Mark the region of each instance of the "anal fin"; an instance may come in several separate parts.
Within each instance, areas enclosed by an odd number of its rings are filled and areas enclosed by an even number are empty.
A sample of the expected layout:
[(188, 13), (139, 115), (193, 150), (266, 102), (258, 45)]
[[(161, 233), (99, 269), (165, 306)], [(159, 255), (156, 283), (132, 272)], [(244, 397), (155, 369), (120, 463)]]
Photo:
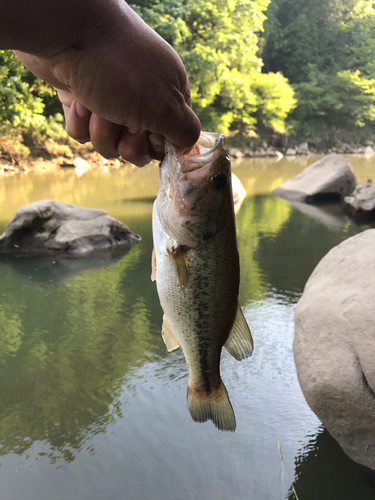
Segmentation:
[(252, 355), (254, 345), (250, 329), (247, 323), (240, 306), (238, 304), (236, 315), (231, 331), (227, 340), (224, 345), (224, 346), (233, 357), (238, 360), (242, 360)]
[(166, 319), (164, 315), (163, 317), (162, 336), (162, 337), (166, 345), (168, 352), (170, 352), (180, 347), (180, 346), (176, 340)]

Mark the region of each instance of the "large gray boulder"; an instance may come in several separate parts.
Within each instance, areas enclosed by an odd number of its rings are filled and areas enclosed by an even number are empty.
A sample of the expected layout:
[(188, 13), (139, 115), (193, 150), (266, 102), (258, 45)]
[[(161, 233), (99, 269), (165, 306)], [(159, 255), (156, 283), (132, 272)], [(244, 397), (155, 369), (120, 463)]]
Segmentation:
[(375, 218), (375, 185), (369, 183), (365, 184), (358, 184), (352, 194), (344, 198), (344, 205), (347, 210), (354, 215), (360, 217), (371, 218)]
[(339, 199), (351, 193), (357, 184), (357, 179), (350, 163), (344, 158), (334, 153), (325, 157), (306, 168), (299, 174), (289, 179), (272, 192), (273, 194), (287, 200), (311, 203), (316, 201), (325, 200)]
[(111, 248), (122, 245), (132, 245), (141, 240), (140, 236), (134, 233), (123, 223), (109, 216), (105, 210), (90, 209), (53, 200), (41, 200), (23, 206), (17, 211), (4, 232), (0, 237), (0, 254), (8, 254), (12, 253), (21, 254), (85, 254), (89, 252)]
[(334, 248), (322, 259), (307, 282), (304, 292), (296, 307), (295, 322), (294, 354), (298, 377), (302, 390), (309, 405), (327, 429), (351, 458), (357, 462), (375, 470), (375, 254), (375, 229), (370, 229), (345, 241)]

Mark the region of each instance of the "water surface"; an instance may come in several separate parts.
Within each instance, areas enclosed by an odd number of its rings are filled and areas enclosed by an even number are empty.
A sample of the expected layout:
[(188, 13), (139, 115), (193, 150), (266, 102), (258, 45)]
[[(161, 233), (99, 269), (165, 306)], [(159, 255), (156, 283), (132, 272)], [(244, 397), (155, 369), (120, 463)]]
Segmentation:
[[(0, 233), (20, 206), (38, 199), (48, 198), (106, 210), (142, 236), (142, 241), (128, 252), (107, 253), (82, 259), (42, 258), (3, 259), (0, 263), (0, 500), (143, 500), (273, 500), (286, 498), (291, 484), (284, 467), (281, 477), (277, 437), (281, 443), (286, 467), (295, 483), (300, 500), (366, 500), (375, 497), (355, 465), (328, 434), (306, 404), (298, 384), (292, 354), (294, 308), (309, 276), (320, 259), (335, 245), (366, 227), (353, 224), (337, 205), (313, 207), (294, 205), (270, 195), (270, 191), (317, 159), (308, 157), (281, 160), (263, 159), (233, 162), (233, 171), (240, 177), (248, 193), (237, 217), (241, 272), (240, 301), (255, 338), (254, 357), (239, 363), (225, 351), (222, 357), (222, 375), (236, 413), (237, 431), (233, 434), (219, 433), (210, 422), (195, 425), (186, 408), (187, 367), (180, 349), (168, 354), (160, 335), (162, 315), (154, 283), (150, 282), (151, 212), (158, 181), (158, 168), (89, 171), (78, 177), (73, 170), (41, 174), (28, 173), (0, 179)], [(375, 161), (351, 155), (350, 159), (361, 182), (374, 175)]]

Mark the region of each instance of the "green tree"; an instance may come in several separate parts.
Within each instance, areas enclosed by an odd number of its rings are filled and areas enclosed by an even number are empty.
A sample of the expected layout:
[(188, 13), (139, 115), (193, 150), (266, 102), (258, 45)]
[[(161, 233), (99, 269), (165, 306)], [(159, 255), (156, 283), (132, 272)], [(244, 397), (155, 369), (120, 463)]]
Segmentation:
[(364, 136), (369, 136), (374, 133), (375, 117), (375, 79), (367, 79), (358, 71), (343, 71), (333, 75), (328, 75), (316, 72), (312, 66), (308, 81), (295, 85), (296, 94), (298, 99), (298, 106), (290, 118), (295, 121), (295, 129), (303, 136), (308, 139), (318, 141), (359, 140)]
[(191, 84), (193, 106), (201, 120), (203, 128), (222, 132), (237, 131), (245, 133), (257, 127), (268, 127), (283, 131), (285, 117), (294, 105), (293, 92), (282, 75), (261, 75), (262, 62), (257, 55), (258, 47), (258, 37), (257, 33), (261, 31), (265, 17), (264, 12), (270, 0), (220, 0), (214, 3), (207, 0), (191, 0), (187, 2), (180, 0), (171, 0), (152, 2), (145, 0), (138, 0), (133, 7), (142, 17), (151, 26), (174, 47), (181, 57), (187, 69)]
[(43, 117), (44, 105), (41, 97), (34, 95), (32, 88), (37, 79), (27, 70), (15, 56), (12, 51), (6, 50), (0, 50), (0, 134), (3, 135), (10, 132), (14, 128), (18, 127), (21, 123), (25, 127), (38, 121), (43, 121)]
[(363, 141), (373, 137), (375, 133), (375, 89), (374, 85), (375, 75), (374, 51), (375, 47), (375, 10), (372, 3), (366, 0), (274, 0), (268, 9), (262, 51), (264, 62), (264, 71), (281, 71), (290, 81), (296, 93), (298, 105), (288, 118), (288, 124), (293, 127), (295, 135), (314, 142), (346, 140)]
[[(213, 4), (210, 0), (135, 0), (133, 7), (143, 18), (151, 26), (176, 49), (184, 62), (191, 81), (191, 89), (194, 108), (201, 120), (203, 129), (244, 134), (253, 133), (285, 132), (285, 118), (295, 104), (293, 91), (285, 77), (279, 72), (266, 74), (262, 73), (262, 62), (258, 54), (259, 33), (263, 30), (264, 14), (270, 0), (219, 0)], [(66, 154), (65, 146), (72, 146), (63, 130), (63, 116), (55, 114), (61, 110), (54, 91), (24, 68), (11, 51), (0, 51), (0, 152), (9, 149), (9, 141), (17, 146), (9, 155), (14, 156), (27, 154), (32, 150), (39, 156), (45, 152), (53, 154)], [(57, 148), (57, 143), (64, 146)]]
[(25, 68), (11, 50), (0, 50), (0, 156), (5, 154), (9, 159), (17, 159), (29, 155), (32, 150), (37, 156), (62, 155), (69, 153), (75, 142), (69, 138), (64, 129), (64, 119), (61, 113), (61, 105), (57, 98), (56, 91)]

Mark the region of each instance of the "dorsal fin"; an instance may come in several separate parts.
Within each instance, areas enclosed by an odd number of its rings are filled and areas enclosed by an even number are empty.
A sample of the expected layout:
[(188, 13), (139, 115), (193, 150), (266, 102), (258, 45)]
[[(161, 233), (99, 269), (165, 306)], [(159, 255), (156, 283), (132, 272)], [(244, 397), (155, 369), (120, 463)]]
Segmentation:
[(170, 352), (176, 349), (180, 346), (176, 340), (166, 319), (164, 314), (163, 318), (162, 335), (162, 337), (166, 345), (168, 352)]
[(227, 340), (224, 345), (228, 351), (234, 358), (238, 360), (242, 360), (252, 355), (254, 345), (252, 337), (251, 332), (242, 311), (240, 306), (238, 304), (236, 315), (231, 331)]

